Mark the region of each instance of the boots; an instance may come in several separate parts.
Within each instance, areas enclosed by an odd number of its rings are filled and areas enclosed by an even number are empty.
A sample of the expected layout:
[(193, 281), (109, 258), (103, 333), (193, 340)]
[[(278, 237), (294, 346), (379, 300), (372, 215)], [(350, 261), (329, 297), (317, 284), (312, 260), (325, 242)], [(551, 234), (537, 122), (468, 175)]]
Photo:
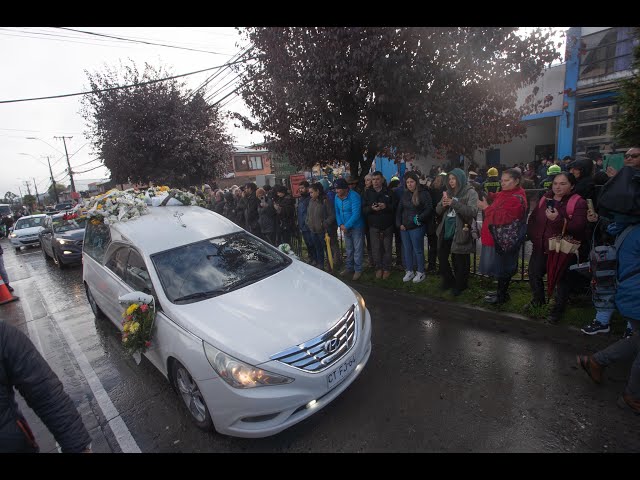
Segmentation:
[(510, 300), (508, 289), (510, 282), (510, 278), (499, 278), (497, 291), (495, 296), (489, 296), (485, 297), (485, 302), (496, 305), (505, 303)]

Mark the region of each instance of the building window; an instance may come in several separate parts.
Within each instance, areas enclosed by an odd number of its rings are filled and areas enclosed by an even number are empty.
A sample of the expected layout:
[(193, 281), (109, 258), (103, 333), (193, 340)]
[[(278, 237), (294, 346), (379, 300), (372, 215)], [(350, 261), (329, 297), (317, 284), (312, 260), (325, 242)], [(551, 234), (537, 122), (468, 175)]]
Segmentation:
[(576, 155), (582, 155), (586, 156), (591, 152), (604, 152), (613, 147), (614, 138), (613, 133), (613, 126), (620, 112), (618, 105), (610, 105), (580, 110), (577, 117), (576, 151)]
[(233, 157), (234, 163), (234, 168), (236, 172), (241, 171), (260, 170), (263, 168), (262, 157), (260, 156), (254, 156), (238, 155)]
[(634, 46), (638, 41), (633, 39), (631, 27), (616, 27), (582, 37), (582, 53), (579, 78), (584, 79), (605, 75), (621, 71), (630, 70), (631, 66)]

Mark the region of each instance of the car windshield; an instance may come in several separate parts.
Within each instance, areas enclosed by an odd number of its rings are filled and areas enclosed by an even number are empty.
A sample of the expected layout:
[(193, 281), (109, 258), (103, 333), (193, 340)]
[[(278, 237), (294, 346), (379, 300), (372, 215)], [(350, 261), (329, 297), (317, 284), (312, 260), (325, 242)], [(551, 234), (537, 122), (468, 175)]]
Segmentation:
[(53, 229), (55, 233), (61, 233), (73, 230), (81, 229), (85, 228), (86, 218), (78, 218), (65, 220), (62, 218), (53, 219)]
[(56, 210), (62, 210), (71, 209), (72, 207), (72, 205), (68, 203), (59, 203), (61, 204), (57, 204), (55, 207)]
[(243, 232), (202, 241), (156, 254), (151, 257), (168, 299), (173, 303), (190, 303), (220, 295), (240, 288), (272, 275), (288, 266), (291, 262), (290, 258), (267, 244)]
[(27, 218), (19, 219), (14, 228), (16, 230), (24, 229), (27, 228), (38, 227), (43, 225), (44, 219), (47, 217), (35, 217), (33, 218)]
[(9, 206), (0, 206), (0, 215), (11, 215), (11, 210)]

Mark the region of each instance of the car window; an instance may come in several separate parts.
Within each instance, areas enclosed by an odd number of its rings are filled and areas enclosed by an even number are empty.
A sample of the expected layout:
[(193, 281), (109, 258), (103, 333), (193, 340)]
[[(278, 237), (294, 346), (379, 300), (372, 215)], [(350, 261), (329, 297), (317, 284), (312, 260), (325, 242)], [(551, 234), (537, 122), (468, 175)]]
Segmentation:
[(141, 291), (148, 294), (154, 294), (153, 287), (145, 262), (137, 251), (131, 250), (127, 261), (125, 278), (124, 281), (136, 291)]
[(17, 230), (28, 228), (37, 227), (42, 226), (44, 221), (45, 217), (36, 217), (32, 218), (20, 219), (16, 222), (14, 229)]
[(0, 206), (0, 215), (11, 215), (11, 210), (9, 206), (6, 206), (2, 205), (4, 206)]
[(102, 263), (107, 248), (110, 243), (111, 239), (109, 226), (102, 223), (94, 223), (90, 221), (86, 225), (85, 235), (83, 245), (83, 251), (100, 263)]
[(64, 217), (59, 217), (54, 219), (53, 220), (53, 230), (57, 233), (63, 233), (68, 231), (80, 229), (85, 228), (86, 218), (81, 218), (69, 219), (65, 220)]
[(152, 260), (166, 295), (172, 303), (188, 303), (223, 294), (237, 289), (274, 274), (291, 264), (290, 258), (262, 241), (251, 236), (244, 232), (211, 239), (176, 248), (153, 255)]
[(112, 252), (110, 258), (107, 259), (105, 266), (111, 270), (119, 277), (124, 280), (125, 276), (126, 264), (130, 249), (127, 247), (122, 247), (117, 249)]

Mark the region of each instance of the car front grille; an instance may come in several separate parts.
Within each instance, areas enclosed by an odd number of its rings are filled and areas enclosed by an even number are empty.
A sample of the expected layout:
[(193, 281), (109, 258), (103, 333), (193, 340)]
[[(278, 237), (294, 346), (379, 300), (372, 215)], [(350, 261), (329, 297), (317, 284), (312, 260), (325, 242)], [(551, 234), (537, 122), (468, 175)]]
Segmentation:
[(306, 372), (317, 373), (322, 371), (329, 367), (339, 359), (353, 346), (356, 336), (355, 305), (352, 305), (336, 324), (323, 334), (296, 346), (287, 349), (271, 356), (272, 359)]

